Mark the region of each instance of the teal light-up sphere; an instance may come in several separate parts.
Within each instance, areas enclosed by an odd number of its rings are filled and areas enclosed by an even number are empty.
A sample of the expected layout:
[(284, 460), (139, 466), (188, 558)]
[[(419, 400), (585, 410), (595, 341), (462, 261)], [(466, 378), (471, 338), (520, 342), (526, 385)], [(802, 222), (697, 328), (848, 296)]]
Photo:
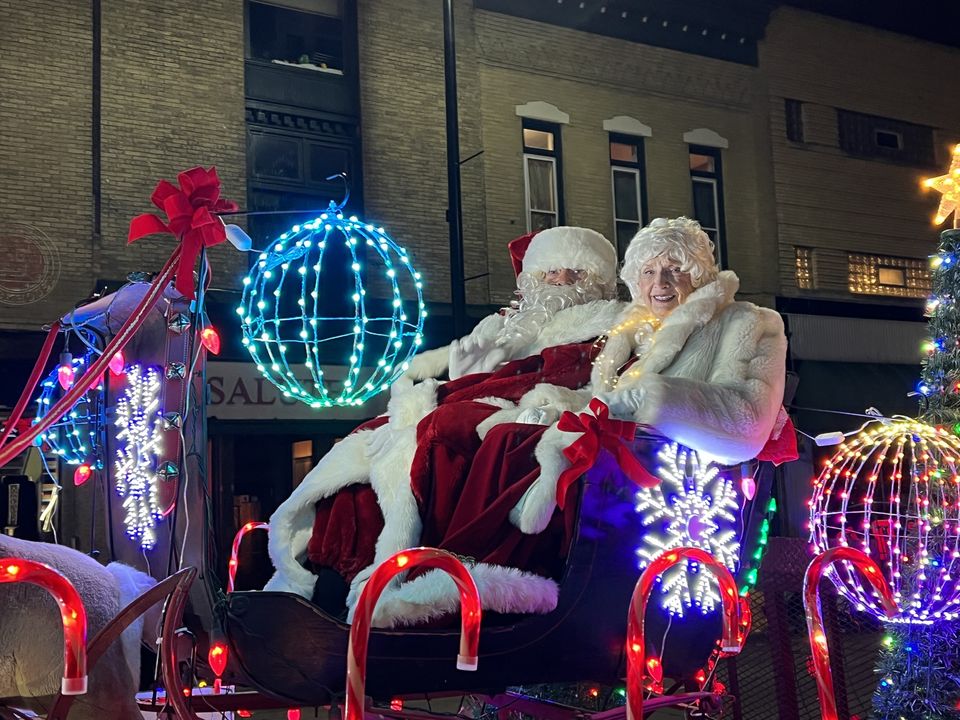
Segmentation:
[(244, 284), (242, 303), (235, 309), (241, 320), (242, 340), (262, 375), (279, 388), (285, 397), (294, 398), (314, 408), (357, 406), (390, 386), (405, 370), (422, 343), (423, 324), (427, 314), (423, 300), (421, 275), (415, 271), (406, 250), (391, 239), (383, 229), (366, 223), (354, 216), (346, 219), (333, 202), (328, 211), (314, 220), (295, 226), (277, 238), (265, 252), (260, 253)]

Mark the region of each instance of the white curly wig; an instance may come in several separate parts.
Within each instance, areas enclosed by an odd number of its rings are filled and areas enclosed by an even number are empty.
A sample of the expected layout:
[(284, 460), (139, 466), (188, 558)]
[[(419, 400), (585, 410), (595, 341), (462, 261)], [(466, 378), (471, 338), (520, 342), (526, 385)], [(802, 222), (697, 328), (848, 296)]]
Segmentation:
[(641, 269), (645, 263), (654, 258), (663, 255), (680, 264), (681, 270), (690, 273), (693, 287), (699, 287), (715, 280), (719, 272), (714, 255), (714, 245), (697, 221), (684, 217), (674, 219), (660, 218), (655, 219), (637, 233), (631, 241), (625, 253), (620, 276), (629, 289), (634, 302), (640, 299), (639, 281)]

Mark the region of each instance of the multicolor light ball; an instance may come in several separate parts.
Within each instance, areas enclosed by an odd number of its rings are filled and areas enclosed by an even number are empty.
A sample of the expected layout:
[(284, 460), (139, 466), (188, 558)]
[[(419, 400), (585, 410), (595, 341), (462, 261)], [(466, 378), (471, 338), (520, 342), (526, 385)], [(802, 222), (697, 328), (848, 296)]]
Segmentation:
[[(960, 439), (948, 430), (907, 419), (875, 424), (841, 446), (815, 481), (810, 506), (810, 539), (816, 554), (835, 546), (849, 546), (862, 551), (878, 563), (890, 585), (900, 611), (894, 622), (923, 623), (960, 617)], [(881, 618), (885, 617), (874, 590), (861, 582), (858, 575), (840, 563), (830, 575), (838, 590), (859, 608)]]
[[(427, 314), (423, 300), (421, 275), (412, 267), (408, 253), (388, 236), (383, 228), (364, 223), (355, 216), (346, 218), (332, 202), (328, 211), (312, 221), (295, 226), (275, 240), (270, 249), (260, 254), (244, 284), (243, 300), (236, 310), (241, 319), (242, 340), (262, 375), (279, 388), (284, 396), (296, 399), (314, 408), (358, 405), (386, 388), (408, 368), (408, 363), (423, 343), (423, 324)], [(368, 288), (377, 287), (368, 297)]]

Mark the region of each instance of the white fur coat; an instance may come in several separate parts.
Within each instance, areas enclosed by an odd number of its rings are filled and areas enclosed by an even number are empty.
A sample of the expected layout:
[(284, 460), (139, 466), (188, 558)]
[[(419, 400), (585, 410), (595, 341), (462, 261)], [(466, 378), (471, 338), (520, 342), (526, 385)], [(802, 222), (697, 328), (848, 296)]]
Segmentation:
[[(725, 271), (713, 282), (698, 289), (664, 321), (630, 371), (634, 378), (623, 378), (613, 392), (597, 393), (610, 407), (611, 416), (650, 425), (677, 442), (707, 454), (728, 465), (755, 457), (770, 437), (782, 404), (787, 344), (781, 317), (774, 311), (733, 299), (740, 282), (733, 272)], [(570, 465), (562, 453), (579, 435), (559, 431), (554, 423), (544, 434), (535, 452), (542, 468), (540, 476), (513, 510), (511, 520), (525, 533), (542, 532), (554, 510), (557, 478)], [(604, 367), (619, 367), (628, 361), (636, 348), (636, 338), (629, 332), (611, 338), (603, 351), (609, 361)], [(595, 368), (594, 385), (603, 385), (600, 362)], [(617, 322), (622, 323), (638, 310), (631, 306)]]
[[(410, 471), (416, 449), (416, 426), (436, 406), (438, 381), (429, 379), (392, 396), (388, 409), (389, 422), (374, 430), (355, 433), (338, 442), (270, 518), (269, 550), (276, 572), (264, 589), (291, 592), (310, 599), (317, 578), (303, 566), (307, 544), (311, 536), (316, 502), (351, 484), (371, 483), (386, 524), (376, 544), (374, 563), (358, 575), (352, 584), (348, 604), (352, 607), (371, 571), (393, 553), (419, 544), (421, 529), (420, 512), (410, 486)], [(555, 606), (557, 589), (555, 582), (510, 568), (477, 565), (475, 576), (485, 608), (506, 612), (547, 612)], [(422, 620), (455, 610), (459, 601), (453, 582), (433, 571), (406, 585), (386, 590), (377, 610), (375, 625), (389, 626)], [(597, 301), (559, 311), (544, 327), (535, 341), (510, 360), (526, 357), (553, 346), (589, 340), (608, 332), (625, 305), (615, 301)], [(418, 377), (445, 372), (447, 348), (441, 348), (416, 368)], [(499, 398), (486, 398), (482, 400), (510, 411), (501, 421), (510, 422), (523, 409)], [(541, 397), (547, 392), (543, 386), (537, 386)]]

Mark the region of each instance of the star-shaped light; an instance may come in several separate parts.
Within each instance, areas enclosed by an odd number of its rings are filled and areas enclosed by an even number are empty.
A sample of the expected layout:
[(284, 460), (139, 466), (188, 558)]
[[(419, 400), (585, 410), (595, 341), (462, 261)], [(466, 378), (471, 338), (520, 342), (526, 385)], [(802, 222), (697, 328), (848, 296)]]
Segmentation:
[(947, 174), (923, 180), (923, 187), (936, 189), (942, 196), (934, 222), (937, 226), (942, 224), (950, 215), (954, 213), (954, 225), (957, 226), (960, 221), (957, 212), (960, 207), (960, 143), (953, 148), (951, 164)]

